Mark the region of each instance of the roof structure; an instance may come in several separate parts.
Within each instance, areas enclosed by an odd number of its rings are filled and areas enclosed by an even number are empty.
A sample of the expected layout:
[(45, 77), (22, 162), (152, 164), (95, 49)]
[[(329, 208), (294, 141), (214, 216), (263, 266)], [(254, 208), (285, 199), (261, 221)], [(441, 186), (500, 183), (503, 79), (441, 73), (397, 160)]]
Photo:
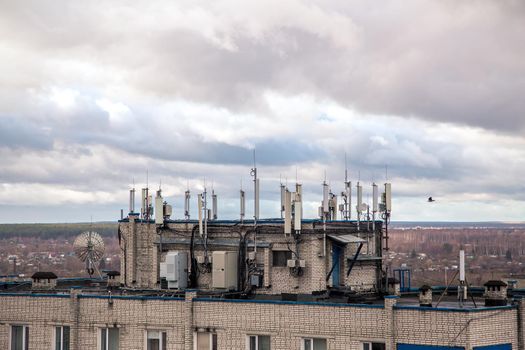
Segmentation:
[(367, 241), (356, 236), (351, 234), (337, 235), (329, 234), (328, 237), (332, 240), (339, 243), (343, 244), (354, 243), (364, 243)]
[(39, 271), (40, 272), (36, 272), (30, 277), (33, 279), (57, 279), (57, 275), (55, 273), (51, 272), (47, 272)]
[(507, 285), (506, 283), (500, 280), (491, 280), (487, 282), (483, 285), (487, 287), (500, 286), (506, 287)]
[(421, 291), (425, 291), (423, 292), (430, 290), (432, 290), (432, 287), (428, 285), (423, 285), (418, 289)]

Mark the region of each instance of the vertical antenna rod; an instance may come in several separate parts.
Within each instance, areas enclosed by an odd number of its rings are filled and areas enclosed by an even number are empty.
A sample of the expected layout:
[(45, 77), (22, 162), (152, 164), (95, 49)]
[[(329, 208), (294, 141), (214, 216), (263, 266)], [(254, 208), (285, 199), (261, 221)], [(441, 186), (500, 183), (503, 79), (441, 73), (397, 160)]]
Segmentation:
[(189, 221), (190, 219), (190, 199), (191, 197), (189, 187), (185, 192), (184, 212), (185, 219)]
[(254, 187), (254, 231), (255, 229), (254, 238), (254, 251), (257, 252), (257, 222), (259, 218), (259, 180), (257, 177), (256, 159), (255, 148), (253, 151), (253, 158), (254, 166), (251, 170), (251, 176), (253, 177)]
[(286, 187), (282, 182), (281, 175), (280, 178), (280, 195), (281, 197), (280, 216), (282, 220), (284, 218), (283, 214), (285, 210), (285, 203)]
[(351, 181), (348, 181), (347, 157), (347, 156), (345, 151), (345, 178), (344, 185), (345, 191), (341, 194), (344, 199), (343, 216), (346, 221), (350, 220), (351, 218)]
[(363, 205), (362, 198), (362, 186), (361, 186), (359, 181), (358, 181), (356, 186), (357, 194), (357, 203), (356, 207), (357, 215), (357, 226), (358, 232), (360, 229), (360, 223)]
[(133, 214), (134, 213), (135, 205), (135, 188), (133, 184), (133, 188), (130, 190), (129, 207), (129, 213)]
[(240, 195), (240, 221), (242, 225), (245, 215), (245, 192), (242, 187), (242, 180), (241, 178)]
[(323, 200), (321, 209), (323, 222), (323, 256), (326, 257), (327, 249), (326, 225), (327, 216), (329, 215), (329, 188), (327, 183), (326, 182), (326, 170), (325, 172), (325, 179), (323, 183)]
[(374, 182), (372, 185), (372, 221), (373, 219), (372, 225), (372, 229), (375, 235), (375, 229), (376, 213), (377, 213), (379, 209), (378, 194), (378, 187)]

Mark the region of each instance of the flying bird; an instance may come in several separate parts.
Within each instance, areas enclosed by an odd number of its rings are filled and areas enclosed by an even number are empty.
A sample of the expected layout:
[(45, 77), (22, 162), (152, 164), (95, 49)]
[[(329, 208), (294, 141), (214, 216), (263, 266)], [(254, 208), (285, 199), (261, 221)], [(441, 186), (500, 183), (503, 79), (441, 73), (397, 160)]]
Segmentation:
[(431, 197), (429, 197), (428, 200), (428, 202), (435, 202), (435, 200)]

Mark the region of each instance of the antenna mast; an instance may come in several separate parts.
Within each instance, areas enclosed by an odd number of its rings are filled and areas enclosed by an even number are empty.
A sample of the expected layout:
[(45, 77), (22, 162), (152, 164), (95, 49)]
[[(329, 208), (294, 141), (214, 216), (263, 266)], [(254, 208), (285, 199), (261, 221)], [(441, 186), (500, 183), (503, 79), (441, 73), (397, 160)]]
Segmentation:
[(283, 214), (285, 210), (285, 203), (286, 197), (285, 199), (286, 193), (286, 186), (282, 183), (282, 179), (280, 175), (280, 193), (281, 199), (280, 216), (282, 220), (284, 218), (283, 215)]
[(346, 153), (345, 154), (345, 175), (344, 188), (344, 192), (341, 193), (344, 203), (342, 213), (342, 217), (347, 221), (351, 219), (351, 181), (348, 180), (347, 158)]
[(257, 222), (259, 218), (259, 180), (257, 176), (256, 157), (255, 148), (253, 151), (253, 158), (254, 166), (251, 170), (251, 176), (253, 177), (254, 187), (254, 227), (255, 231), (254, 236), (254, 251), (257, 252)]
[(185, 192), (185, 196), (184, 213), (185, 218), (188, 222), (190, 219), (190, 199), (191, 197), (189, 187), (188, 188)]
[(360, 228), (360, 225), (361, 215), (363, 207), (362, 196), (362, 185), (360, 185), (360, 181), (358, 181), (356, 186), (357, 194), (357, 203), (356, 207), (357, 215), (357, 229), (359, 232)]
[(135, 209), (135, 187), (134, 178), (133, 180), (133, 186), (131, 190), (130, 189), (129, 207), (129, 213), (133, 214)]
[(245, 192), (242, 187), (242, 180), (241, 178), (240, 195), (240, 221), (242, 225), (245, 215)]

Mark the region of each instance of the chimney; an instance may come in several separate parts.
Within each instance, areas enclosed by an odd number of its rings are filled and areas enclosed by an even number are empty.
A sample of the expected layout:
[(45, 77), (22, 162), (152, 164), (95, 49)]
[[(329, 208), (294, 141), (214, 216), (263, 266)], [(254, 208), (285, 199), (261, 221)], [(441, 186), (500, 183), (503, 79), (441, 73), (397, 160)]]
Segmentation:
[(490, 280), (484, 284), (485, 290), (484, 296), (485, 298), (485, 306), (502, 306), (507, 305), (507, 284), (500, 280)]
[(400, 281), (392, 277), (389, 277), (388, 280), (388, 293), (392, 295), (400, 296), (401, 295), (400, 288)]
[(120, 272), (118, 271), (109, 271), (106, 273), (107, 277), (107, 287), (110, 288), (115, 288), (120, 286), (120, 280), (119, 275), (120, 277)]
[(52, 272), (37, 272), (32, 275), (31, 280), (32, 278), (32, 289), (38, 289), (42, 290), (43, 289), (47, 290), (56, 288), (57, 282), (57, 276)]
[(428, 285), (424, 285), (419, 288), (419, 302), (421, 307), (432, 307), (432, 288)]

